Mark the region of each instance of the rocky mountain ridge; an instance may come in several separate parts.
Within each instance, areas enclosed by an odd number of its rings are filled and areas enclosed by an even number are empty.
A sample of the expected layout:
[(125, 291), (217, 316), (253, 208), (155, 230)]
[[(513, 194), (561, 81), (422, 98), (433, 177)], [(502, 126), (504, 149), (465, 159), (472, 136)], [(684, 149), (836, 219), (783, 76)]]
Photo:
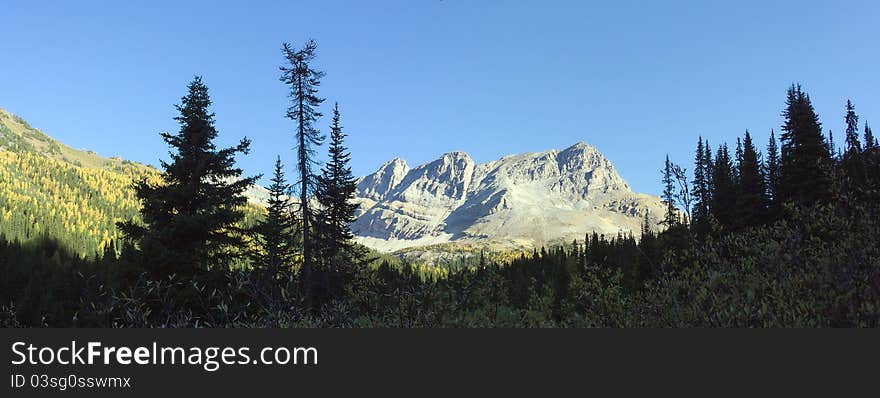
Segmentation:
[(476, 163), (465, 151), (450, 152), (433, 161), (411, 168), (403, 159), (395, 158), (385, 163), (376, 172), (358, 180), (356, 200), (360, 206), (357, 220), (351, 226), (359, 242), (382, 251), (391, 251), (421, 245), (460, 241), (469, 242), (480, 241), (532, 246), (561, 239), (582, 238), (587, 233), (615, 234), (619, 232), (639, 234), (646, 212), (651, 224), (656, 228), (664, 208), (660, 198), (633, 192), (608, 160), (595, 148), (582, 141), (566, 149), (510, 155), (487, 163)]

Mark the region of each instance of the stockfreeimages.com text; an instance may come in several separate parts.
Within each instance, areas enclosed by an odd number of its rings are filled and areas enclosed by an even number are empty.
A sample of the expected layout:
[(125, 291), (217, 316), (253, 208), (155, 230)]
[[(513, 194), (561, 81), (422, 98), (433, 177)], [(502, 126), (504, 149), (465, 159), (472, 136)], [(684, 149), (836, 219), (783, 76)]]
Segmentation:
[(259, 349), (252, 359), (250, 347), (174, 347), (160, 346), (154, 342), (148, 347), (103, 346), (100, 342), (88, 342), (82, 345), (73, 340), (69, 346), (57, 347), (39, 347), (23, 342), (12, 343), (13, 358), (12, 365), (89, 365), (100, 364), (109, 365), (113, 364), (126, 365), (178, 365), (201, 366), (205, 371), (212, 372), (218, 370), (221, 365), (318, 365), (318, 350), (314, 347), (266, 347)]

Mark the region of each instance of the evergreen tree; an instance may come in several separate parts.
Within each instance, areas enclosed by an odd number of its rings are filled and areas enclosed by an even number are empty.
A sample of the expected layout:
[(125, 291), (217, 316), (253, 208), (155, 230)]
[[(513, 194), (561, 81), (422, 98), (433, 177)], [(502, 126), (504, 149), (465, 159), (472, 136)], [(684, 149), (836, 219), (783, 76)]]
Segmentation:
[[(744, 153), (743, 148), (742, 141), (739, 136), (738, 138), (737, 136), (737, 142), (735, 152), (735, 164), (738, 166), (743, 160), (743, 155)], [(735, 170), (738, 174), (738, 168), (735, 168)]]
[(297, 225), (293, 212), (293, 206), (289, 198), (291, 187), (286, 181), (280, 156), (276, 160), (271, 184), (268, 188), (269, 194), (266, 217), (258, 222), (254, 229), (257, 234), (260, 250), (255, 253), (253, 266), (266, 274), (269, 280), (273, 280), (283, 271), (289, 269), (293, 264), (295, 254), (298, 250), (296, 240), (298, 236)]
[(771, 132), (767, 148), (766, 171), (766, 186), (768, 191), (768, 195), (771, 202), (776, 202), (779, 179), (779, 155), (778, 148), (775, 136), (775, 132), (771, 129)]
[(329, 160), (324, 167), (322, 174), (318, 179), (318, 188), (316, 192), (316, 197), (321, 206), (322, 215), (321, 220), (321, 229), (322, 255), (325, 259), (329, 259), (344, 251), (348, 251), (349, 241), (353, 238), (349, 224), (355, 220), (355, 212), (358, 206), (352, 202), (356, 189), (355, 178), (352, 173), (349, 165), (350, 155), (343, 141), (346, 136), (340, 124), (340, 116), (337, 103), (334, 106), (329, 148)]
[[(650, 220), (650, 216), (649, 211), (645, 211), (642, 224), (641, 227), (641, 236), (643, 237), (652, 232)], [(588, 239), (584, 241), (586, 242), (590, 239)]]
[(241, 178), (242, 170), (234, 166), (234, 154), (248, 153), (250, 142), (246, 137), (236, 146), (218, 150), (213, 142), (217, 135), (214, 125), (214, 114), (209, 112), (210, 100), (207, 88), (198, 76), (188, 85), (188, 93), (177, 107), (180, 115), (174, 119), (180, 123), (180, 131), (176, 134), (162, 133), (163, 140), (175, 150), (170, 154), (171, 162), (161, 161), (163, 183), (153, 185), (143, 178), (135, 187), (137, 196), (143, 203), (140, 213), (145, 227), (130, 221), (118, 225), (129, 238), (139, 241), (147, 266), (157, 275), (190, 274), (216, 267), (222, 268), (245, 255), (240, 249), (244, 247), (243, 232), (238, 226), (244, 217), (243, 208), (247, 202), (244, 192), (258, 177)]
[(846, 127), (845, 140), (846, 146), (845, 153), (852, 153), (859, 154), (862, 150), (858, 135), (858, 115), (854, 112), (854, 107), (850, 100), (847, 99), (845, 119)]
[(784, 133), (780, 136), (782, 144), (780, 164), (779, 199), (783, 202), (793, 202), (797, 204), (807, 205), (819, 201), (829, 200), (831, 196), (831, 161), (828, 149), (821, 131), (821, 125), (812, 105), (809, 95), (804, 92), (799, 85), (793, 85), (788, 89), (786, 104), (786, 108), (783, 112), (786, 121), (782, 127)]
[(735, 171), (730, 156), (729, 150), (727, 145), (723, 143), (718, 149), (714, 164), (713, 177), (714, 186), (712, 196), (711, 214), (718, 223), (725, 231), (729, 231), (735, 222), (736, 212), (736, 186), (734, 180)]
[(738, 165), (738, 185), (736, 203), (737, 216), (736, 221), (740, 227), (751, 227), (761, 225), (765, 219), (767, 202), (768, 202), (764, 171), (761, 165), (760, 157), (753, 143), (750, 133), (746, 130), (742, 145), (742, 158)]
[(858, 115), (855, 113), (853, 104), (848, 100), (846, 106), (845, 122), (846, 124), (846, 146), (842, 161), (842, 167), (846, 177), (845, 184), (851, 188), (856, 187), (863, 186), (866, 181), (866, 172), (863, 152), (858, 133)]
[(705, 150), (704, 159), (704, 170), (703, 172), (705, 176), (707, 181), (708, 193), (708, 206), (710, 209), (709, 213), (711, 216), (712, 194), (714, 191), (714, 164), (711, 146), (707, 139), (704, 144), (704, 152)]
[(315, 126), (315, 122), (323, 115), (316, 109), (325, 99), (318, 97), (317, 90), (324, 73), (312, 68), (311, 63), (316, 55), (317, 45), (314, 40), (309, 40), (302, 49), (295, 49), (288, 43), (283, 43), (282, 50), (288, 65), (280, 67), (282, 74), (280, 80), (289, 87), (289, 96), (292, 101), (292, 106), (288, 108), (286, 116), (295, 122), (296, 126), (295, 136), (297, 152), (296, 166), (300, 176), (299, 187), (301, 226), (303, 245), (303, 259), (302, 276), (307, 291), (312, 284), (311, 273), (315, 255), (312, 251), (315, 239), (312, 230), (313, 214), (309, 204), (310, 193), (314, 189), (315, 177), (311, 168), (315, 164), (313, 147), (323, 144), (324, 137)]
[(836, 156), (835, 151), (835, 146), (834, 142), (833, 131), (829, 128), (829, 133), (828, 140), (827, 144), (829, 148), (829, 154), (832, 159)]
[(693, 190), (692, 195), (695, 199), (694, 204), (692, 225), (697, 236), (705, 236), (708, 232), (709, 227), (708, 224), (710, 200), (710, 192), (709, 179), (706, 172), (711, 172), (711, 168), (707, 166), (706, 152), (703, 142), (702, 137), (699, 137), (696, 152), (694, 170)]
[(675, 203), (674, 178), (672, 164), (669, 159), (667, 154), (664, 167), (662, 174), (662, 181), (664, 188), (662, 195), (662, 199), (666, 205), (666, 213), (663, 223), (670, 227), (675, 226), (678, 222), (678, 217), (676, 212)]
[(862, 156), (862, 160), (865, 166), (865, 179), (869, 186), (875, 189), (880, 188), (880, 146), (874, 137), (871, 129), (866, 122), (864, 129), (865, 145)]

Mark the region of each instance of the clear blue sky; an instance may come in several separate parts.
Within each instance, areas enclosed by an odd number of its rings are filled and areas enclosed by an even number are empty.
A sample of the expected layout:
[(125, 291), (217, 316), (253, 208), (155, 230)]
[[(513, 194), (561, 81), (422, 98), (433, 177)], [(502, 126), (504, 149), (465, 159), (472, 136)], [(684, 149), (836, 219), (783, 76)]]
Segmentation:
[[(880, 1), (728, 1), (720, 2), (570, 1), (362, 1), (194, 2), (172, 1), (116, 2), (11, 0), (0, 5), (0, 105), (69, 145), (153, 164), (168, 151), (157, 133), (176, 130), (174, 107), (194, 74), (202, 75), (211, 90), (222, 145), (246, 135), (254, 140), (252, 153), (239, 161), (248, 174), (269, 173), (276, 153), (292, 161), (293, 126), (283, 115), (287, 102), (285, 87), (279, 82), (280, 44), (315, 38), (320, 46), (315, 66), (326, 72), (321, 91), (327, 108), (339, 101), (357, 175), (373, 172), (383, 161), (399, 155), (415, 166), (452, 150), (465, 150), (482, 163), (509, 153), (563, 148), (582, 140), (599, 147), (637, 191), (659, 193), (659, 169), (666, 154), (691, 169), (693, 147), (699, 133), (716, 145), (749, 129), (762, 144), (773, 127), (778, 130), (786, 86), (800, 81), (810, 93), (825, 126), (842, 142), (844, 101), (851, 97), (863, 119), (880, 126), (880, 31)], [(329, 116), (320, 123), (325, 132)]]

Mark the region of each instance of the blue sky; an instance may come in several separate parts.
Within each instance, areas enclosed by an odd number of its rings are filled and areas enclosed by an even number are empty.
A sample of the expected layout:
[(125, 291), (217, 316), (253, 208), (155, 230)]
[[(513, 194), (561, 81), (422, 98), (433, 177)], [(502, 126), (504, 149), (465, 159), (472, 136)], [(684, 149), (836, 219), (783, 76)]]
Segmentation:
[[(157, 133), (176, 130), (174, 106), (195, 74), (202, 75), (211, 91), (221, 143), (227, 145), (246, 135), (253, 140), (253, 151), (239, 162), (248, 174), (268, 173), (278, 152), (292, 164), (293, 124), (283, 116), (287, 103), (285, 87), (278, 81), (282, 41), (298, 45), (312, 37), (320, 44), (315, 66), (327, 72), (321, 88), (327, 110), (338, 100), (358, 176), (374, 171), (382, 162), (399, 155), (415, 166), (451, 150), (465, 150), (481, 163), (512, 153), (562, 148), (583, 140), (599, 148), (638, 192), (659, 193), (659, 171), (666, 153), (690, 169), (698, 133), (714, 144), (733, 140), (747, 128), (763, 144), (772, 127), (778, 130), (786, 86), (800, 81), (810, 93), (826, 129), (833, 129), (839, 145), (843, 137), (843, 104), (851, 97), (863, 119), (880, 125), (878, 26), (880, 2), (746, 1), (709, 2), (577, 1), (297, 1), (121, 2), (11, 0), (0, 5), (0, 105), (71, 146), (153, 164), (168, 151)], [(326, 132), (328, 116), (319, 125)]]

